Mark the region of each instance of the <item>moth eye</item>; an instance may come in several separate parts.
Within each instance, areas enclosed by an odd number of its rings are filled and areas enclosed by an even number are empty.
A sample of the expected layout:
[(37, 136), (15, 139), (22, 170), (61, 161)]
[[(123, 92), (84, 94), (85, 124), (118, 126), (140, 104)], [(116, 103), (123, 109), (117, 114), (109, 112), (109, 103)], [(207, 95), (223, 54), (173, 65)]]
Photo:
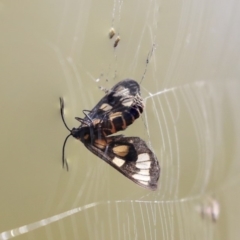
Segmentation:
[(114, 94), (110, 94), (107, 99), (109, 100), (107, 100), (110, 105), (114, 105), (115, 104), (115, 100), (116, 100), (114, 96), (112, 95)]

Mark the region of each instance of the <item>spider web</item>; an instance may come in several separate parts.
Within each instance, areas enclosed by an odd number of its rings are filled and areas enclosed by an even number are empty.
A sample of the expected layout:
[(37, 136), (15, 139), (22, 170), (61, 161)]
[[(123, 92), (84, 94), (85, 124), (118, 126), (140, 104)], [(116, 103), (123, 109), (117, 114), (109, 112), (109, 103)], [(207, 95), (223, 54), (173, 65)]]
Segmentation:
[[(42, 118), (46, 131), (41, 128), (41, 121), (36, 118), (40, 127), (37, 134), (41, 139), (38, 143), (35, 135), (31, 135), (32, 141), (22, 145), (23, 151), (30, 151), (35, 158), (23, 157), (30, 170), (13, 174), (14, 183), (8, 183), (8, 176), (12, 174), (10, 170), (1, 173), (2, 193), (1, 215), (6, 219), (0, 228), (0, 239), (103, 239), (238, 239), (238, 203), (240, 179), (238, 175), (240, 169), (239, 158), (240, 154), (239, 99), (240, 90), (239, 73), (239, 32), (238, 28), (239, 16), (236, 2), (223, 0), (217, 3), (206, 1), (195, 1), (170, 3), (166, 1), (131, 1), (99, 1), (69, 1), (41, 3), (38, 7), (31, 5), (20, 13), (15, 11), (15, 5), (2, 5), (2, 15), (7, 21), (12, 12), (21, 20), (9, 24), (15, 27), (11, 36), (19, 35), (17, 27), (21, 26), (19, 49), (26, 42), (25, 53), (20, 55), (28, 64), (33, 60), (35, 68), (40, 68), (38, 81), (28, 83), (35, 92), (35, 100), (44, 95), (43, 105), (36, 101), (38, 110), (43, 106), (43, 114)], [(161, 169), (158, 191), (153, 192), (140, 188), (85, 149), (81, 143), (72, 139), (66, 144), (66, 153), (70, 168), (69, 172), (61, 168), (61, 141), (67, 133), (61, 121), (58, 103), (59, 95), (64, 97), (66, 122), (72, 127), (78, 127), (74, 117), (82, 115), (81, 110), (92, 108), (104, 94), (100, 89), (108, 89), (124, 78), (136, 79), (140, 84), (145, 104), (143, 117), (122, 133), (128, 136), (138, 136), (145, 140), (158, 157)], [(33, 96), (24, 88), (25, 97), (18, 101), (24, 104), (28, 103)], [(115, 30), (115, 36), (110, 40), (107, 33), (112, 26)], [(37, 51), (33, 58), (23, 57), (32, 51)], [(112, 47), (119, 35), (120, 39), (117, 48)], [(27, 120), (23, 117), (19, 125), (25, 125)], [(14, 190), (15, 197), (10, 195), (10, 187)], [(47, 107), (52, 100), (57, 104)], [(2, 160), (7, 156), (3, 150)], [(22, 7), (27, 3), (23, 2), (18, 7)], [(50, 75), (52, 80), (43, 78)], [(45, 24), (45, 29), (41, 29), (41, 24)], [(30, 122), (30, 131), (34, 129)], [(34, 48), (29, 47), (34, 41)], [(36, 72), (31, 72), (36, 79)], [(21, 191), (17, 191), (18, 183)], [(26, 167), (18, 165), (19, 169)]]

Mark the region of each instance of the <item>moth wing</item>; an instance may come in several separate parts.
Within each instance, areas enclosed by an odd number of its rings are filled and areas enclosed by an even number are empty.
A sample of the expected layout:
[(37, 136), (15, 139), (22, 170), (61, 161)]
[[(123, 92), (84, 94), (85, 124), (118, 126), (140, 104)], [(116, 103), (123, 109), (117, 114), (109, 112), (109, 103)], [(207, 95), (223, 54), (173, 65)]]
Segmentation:
[(107, 137), (108, 144), (104, 146), (104, 140), (102, 140), (103, 144), (100, 144), (101, 140), (97, 139), (93, 144), (84, 144), (89, 150), (109, 164), (128, 178), (134, 182), (142, 187), (152, 190), (156, 190), (160, 173), (160, 169), (158, 161), (156, 157), (152, 151), (148, 147), (144, 141), (138, 137), (125, 137), (122, 135), (117, 136)]
[[(98, 103), (89, 113), (83, 120), (83, 122), (89, 122), (89, 120), (99, 119), (104, 122), (104, 119), (108, 119), (108, 116), (113, 113), (118, 112), (122, 112), (130, 107), (131, 107), (132, 99), (138, 94), (140, 97), (140, 87), (138, 83), (134, 80), (130, 79), (126, 79), (119, 82), (109, 90), (106, 94)], [(76, 118), (77, 120), (80, 118)]]

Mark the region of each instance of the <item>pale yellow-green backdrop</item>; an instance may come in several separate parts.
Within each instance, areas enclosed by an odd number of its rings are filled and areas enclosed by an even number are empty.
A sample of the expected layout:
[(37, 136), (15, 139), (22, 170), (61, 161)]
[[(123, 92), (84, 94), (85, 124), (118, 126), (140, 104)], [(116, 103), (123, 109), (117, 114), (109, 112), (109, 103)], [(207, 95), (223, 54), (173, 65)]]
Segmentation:
[[(0, 149), (0, 239), (51, 239), (140, 239), (189, 240), (196, 239), (237, 240), (240, 236), (239, 222), (240, 176), (240, 29), (240, 2), (235, 0), (188, 0), (184, 1), (152, 0), (100, 1), (92, 0), (26, 1), (2, 0), (0, 4)], [(63, 141), (68, 133), (61, 120), (59, 110), (59, 97), (63, 97), (66, 105), (65, 116), (70, 128), (79, 126), (74, 116), (83, 117), (82, 109), (91, 109), (105, 93), (98, 86), (109, 88), (124, 78), (132, 78), (141, 83), (141, 89), (146, 105), (143, 116), (123, 133), (129, 136), (139, 136), (144, 139), (157, 155), (161, 166), (161, 173), (158, 190), (153, 192), (140, 188), (90, 152), (79, 142), (70, 137), (65, 148), (70, 168), (69, 172), (62, 168), (61, 162)], [(110, 40), (107, 33), (112, 26), (117, 34)], [(117, 47), (112, 47), (118, 34), (121, 39)]]

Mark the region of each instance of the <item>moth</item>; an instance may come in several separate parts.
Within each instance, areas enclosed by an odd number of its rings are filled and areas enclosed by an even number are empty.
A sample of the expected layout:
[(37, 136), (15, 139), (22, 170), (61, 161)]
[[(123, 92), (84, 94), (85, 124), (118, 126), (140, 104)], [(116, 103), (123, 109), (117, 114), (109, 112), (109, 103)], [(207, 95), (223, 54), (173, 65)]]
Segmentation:
[(156, 190), (160, 173), (160, 169), (158, 161), (155, 155), (141, 138), (137, 137), (126, 137), (122, 135), (109, 136), (115, 133), (124, 130), (138, 118), (143, 111), (144, 105), (141, 97), (139, 84), (134, 80), (126, 79), (121, 81), (111, 88), (91, 111), (83, 110), (85, 117), (83, 118), (76, 117), (75, 119), (81, 123), (79, 127), (71, 130), (67, 125), (64, 118), (64, 102), (62, 98), (60, 98), (61, 116), (64, 124), (70, 133), (66, 138), (63, 145), (62, 154), (62, 165), (68, 167), (64, 154), (65, 146), (68, 137), (72, 136), (82, 142), (88, 150), (109, 164), (128, 178), (140, 186), (152, 190)]

